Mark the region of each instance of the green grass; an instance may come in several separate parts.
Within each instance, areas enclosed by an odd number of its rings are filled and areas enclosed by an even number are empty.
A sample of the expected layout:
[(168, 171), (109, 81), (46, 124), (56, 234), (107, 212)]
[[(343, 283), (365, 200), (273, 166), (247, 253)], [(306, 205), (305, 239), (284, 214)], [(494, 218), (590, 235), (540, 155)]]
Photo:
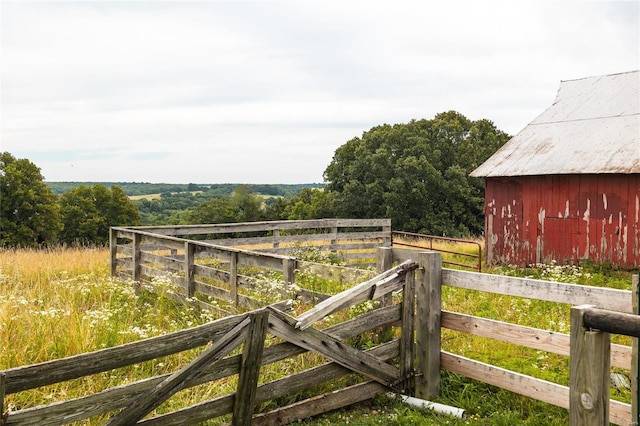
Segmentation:
[[(157, 281), (159, 293), (133, 292), (131, 283), (109, 278), (108, 251), (104, 249), (57, 249), (48, 251), (14, 250), (0, 252), (0, 368), (5, 369), (72, 355), (116, 345), (205, 323), (213, 318), (210, 313), (174, 302), (170, 295), (172, 288), (169, 282)], [(432, 401), (463, 408), (466, 413), (465, 419), (456, 419), (426, 410), (414, 408), (382, 396), (365, 403), (299, 422), (308, 425), (442, 425), (553, 425), (568, 424), (567, 410), (540, 402), (443, 370), (440, 395)], [(569, 325), (569, 306), (445, 287), (443, 291), (443, 309), (567, 333)], [(568, 385), (568, 358), (488, 339), (443, 329), (442, 349), (553, 382)], [(20, 408), (71, 398), (154, 375), (172, 372), (191, 361), (199, 351), (195, 350), (173, 356), (28, 392), (7, 396), (4, 404)], [(497, 273), (630, 290), (630, 273), (609, 267), (588, 264), (581, 268), (539, 265), (529, 268), (500, 267), (492, 270)], [(157, 413), (171, 411), (199, 400), (233, 391), (236, 383), (231, 379), (181, 393), (157, 409)], [(277, 379), (288, 373), (319, 364), (323, 360), (312, 353), (262, 368), (260, 382)], [(300, 284), (331, 293), (344, 289), (344, 283), (310, 276), (300, 276)], [(256, 290), (255, 297), (270, 298), (281, 283), (281, 276), (268, 276), (262, 287)], [(372, 309), (369, 304), (362, 304), (324, 322), (325, 326)], [(614, 391), (611, 398), (629, 402), (630, 393)], [(376, 343), (376, 339), (353, 341), (361, 347)], [(294, 316), (307, 309), (308, 305), (296, 303)], [(320, 392), (335, 389), (330, 385), (317, 387)], [(291, 401), (302, 399), (302, 395), (291, 395)], [(618, 343), (629, 344), (628, 339), (620, 338)], [(271, 409), (276, 407), (272, 404), (261, 408)], [(221, 419), (206, 424), (220, 424)]]

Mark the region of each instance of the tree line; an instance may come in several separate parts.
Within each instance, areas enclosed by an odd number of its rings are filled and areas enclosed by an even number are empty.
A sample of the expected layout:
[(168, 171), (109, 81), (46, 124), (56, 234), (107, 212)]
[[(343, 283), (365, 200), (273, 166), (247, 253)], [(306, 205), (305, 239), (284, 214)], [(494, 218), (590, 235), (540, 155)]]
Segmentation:
[(403, 124), (377, 126), (348, 141), (337, 149), (323, 176), (326, 184), (322, 189), (302, 184), (295, 193), (282, 194), (275, 185), (188, 185), (184, 188), (168, 184), (165, 191), (159, 199), (131, 201), (120, 185), (90, 184), (77, 183), (57, 194), (45, 183), (38, 167), (27, 159), (17, 159), (7, 152), (2, 153), (0, 159), (0, 247), (31, 247), (54, 244), (105, 244), (108, 240), (109, 226), (246, 222), (262, 220), (294, 220), (339, 217), (350, 218), (391, 218), (393, 229), (435, 235), (458, 236), (478, 235), (483, 232), (483, 180), (469, 177), (470, 172), (483, 162), (511, 137), (497, 128), (491, 121), (484, 119), (473, 121), (453, 110), (436, 115), (433, 119), (412, 120)]

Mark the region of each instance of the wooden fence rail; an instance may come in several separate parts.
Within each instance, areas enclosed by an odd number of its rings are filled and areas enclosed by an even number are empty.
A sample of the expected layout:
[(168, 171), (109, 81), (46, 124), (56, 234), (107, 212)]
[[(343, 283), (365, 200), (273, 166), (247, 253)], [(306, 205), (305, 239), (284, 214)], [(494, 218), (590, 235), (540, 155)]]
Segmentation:
[[(572, 305), (579, 304), (589, 304), (599, 308), (628, 314), (634, 312), (631, 291), (487, 274), (449, 269), (439, 269), (435, 264), (430, 274), (441, 277), (441, 285), (464, 289)], [(455, 354), (443, 351), (439, 355), (442, 368), (522, 395), (570, 410), (570, 387), (539, 379)], [(562, 355), (570, 355), (573, 348), (570, 335), (518, 325), (461, 313), (442, 311), (432, 316), (440, 315), (440, 323), (442, 327)], [(612, 344), (609, 358), (611, 365), (633, 371), (632, 378), (638, 377), (632, 362), (632, 347)], [(609, 422), (626, 426), (632, 419), (632, 405), (615, 400), (609, 401), (608, 416)], [(401, 261), (415, 256), (413, 251), (392, 247), (393, 261)], [(418, 330), (438, 324), (438, 318), (431, 318), (429, 323), (415, 325)], [(432, 298), (439, 300), (443, 296), (439, 293)], [(440, 290), (437, 286), (433, 286), (432, 291)]]
[[(334, 296), (323, 305), (311, 309), (304, 317), (294, 318), (272, 306), (244, 314), (224, 318), (198, 327), (73, 357), (0, 371), (2, 399), (7, 395), (94, 374), (211, 344), (190, 363), (174, 373), (155, 377), (109, 389), (81, 398), (7, 412), (3, 425), (55, 425), (87, 419), (100, 415), (111, 414), (107, 425), (143, 424), (180, 425), (196, 423), (231, 413), (233, 425), (250, 425), (258, 404), (284, 397), (355, 372), (374, 381), (355, 387), (337, 391), (324, 408), (348, 405), (355, 397), (356, 390), (363, 390), (366, 395), (382, 390), (405, 390), (414, 371), (413, 342), (413, 288), (413, 271), (418, 267), (418, 263), (406, 262), (359, 286), (362, 291), (356, 294), (346, 293)], [(145, 418), (149, 412), (178, 391), (234, 375), (238, 377), (237, 391), (168, 413)], [(407, 291), (401, 302), (382, 307), (335, 325), (325, 330), (297, 326), (300, 321), (320, 321), (332, 313), (346, 309), (364, 300), (372, 300), (400, 290)], [(262, 366), (300, 355), (310, 350), (325, 357), (330, 362), (297, 372), (281, 379), (258, 385), (258, 374)], [(365, 351), (349, 345), (345, 339), (395, 324), (400, 327), (399, 338), (379, 344)], [(324, 405), (300, 402), (289, 408), (279, 408), (270, 413), (262, 413), (258, 421), (267, 423), (288, 413), (306, 417)], [(284, 343), (265, 345), (266, 333), (284, 339)], [(242, 354), (233, 356), (226, 356), (239, 345), (243, 345)], [(399, 357), (399, 368), (387, 362)], [(401, 347), (408, 352), (400, 356)]]
[(366, 259), (375, 258), (375, 253), (378, 247), (391, 247), (391, 219), (318, 219), (318, 220), (278, 221), (197, 225), (131, 227), (115, 229), (127, 229), (133, 232), (144, 232), (158, 236), (187, 237), (192, 240), (198, 238), (204, 242), (220, 246), (240, 248), (256, 252), (261, 251), (278, 254), (290, 254), (295, 250), (312, 248), (324, 252), (331, 252), (352, 263), (367, 264)]
[[(238, 224), (197, 225), (150, 227), (115, 227), (111, 229), (110, 245), (111, 249), (111, 275), (131, 279), (146, 287), (153, 287), (156, 279), (170, 279), (177, 289), (177, 297), (194, 298), (199, 294), (212, 297), (227, 304), (230, 308), (221, 312), (228, 313), (259, 308), (262, 304), (249, 293), (255, 281), (245, 271), (260, 269), (263, 273), (276, 272), (280, 274), (283, 282), (293, 286), (297, 274), (311, 273), (331, 280), (352, 283), (361, 278), (372, 276), (370, 271), (351, 267), (340, 267), (304, 260), (280, 253), (293, 253), (306, 247), (312, 247), (322, 253), (339, 255), (356, 262), (367, 259), (365, 265), (376, 265), (377, 249), (391, 243), (390, 219), (359, 220), (327, 219), (325, 220), (265, 222)], [(270, 237), (254, 237), (197, 241), (180, 238), (184, 236), (198, 236), (252, 234), (261, 232), (274, 234)], [(300, 289), (300, 296), (313, 300), (321, 300), (327, 297), (325, 293), (310, 289)], [(256, 246), (265, 242), (264, 238), (269, 238), (269, 246), (250, 250), (237, 247), (249, 245)], [(289, 238), (295, 239), (295, 245), (291, 245)], [(285, 235), (289, 232), (297, 232), (302, 234)], [(198, 303), (204, 306), (205, 302), (198, 298)]]

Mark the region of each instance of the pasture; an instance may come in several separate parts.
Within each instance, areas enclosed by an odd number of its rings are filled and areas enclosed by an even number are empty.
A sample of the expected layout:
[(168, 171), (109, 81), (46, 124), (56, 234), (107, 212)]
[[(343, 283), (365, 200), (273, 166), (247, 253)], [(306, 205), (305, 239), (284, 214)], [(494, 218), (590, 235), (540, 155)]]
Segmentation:
[[(108, 347), (207, 323), (214, 318), (209, 311), (177, 303), (171, 296), (172, 289), (169, 283), (156, 282), (159, 292), (135, 291), (131, 282), (113, 279), (109, 275), (109, 252), (105, 249), (94, 248), (78, 249), (60, 248), (46, 251), (24, 250), (1, 251), (0, 256), (0, 365), (5, 369), (69, 356)], [(304, 421), (305, 424), (475, 424), (479, 425), (514, 424), (567, 424), (567, 410), (537, 401), (449, 372), (443, 372), (441, 394), (434, 401), (464, 408), (468, 416), (464, 419), (456, 419), (408, 407), (384, 397), (321, 417)], [(441, 349), (503, 367), (520, 371), (542, 379), (568, 384), (567, 358), (541, 351), (451, 330), (443, 330)], [(498, 320), (511, 321), (560, 332), (568, 332), (568, 307), (559, 304), (445, 287), (443, 291), (443, 309), (467, 312)], [(164, 360), (94, 376), (90, 380), (72, 381), (34, 391), (9, 395), (5, 402), (5, 408), (32, 406), (75, 397), (87, 392), (135, 381), (150, 374), (174, 371), (186, 363), (188, 357), (172, 356)], [(589, 269), (554, 265), (540, 266), (528, 269), (500, 268), (493, 272), (509, 275), (521, 275), (557, 281), (630, 289), (630, 275), (625, 272), (593, 267)], [(624, 387), (611, 389), (616, 398), (629, 403), (629, 390)], [(182, 401), (171, 401), (172, 407), (159, 407), (160, 411), (188, 404), (194, 393), (187, 393)], [(221, 390), (204, 388), (193, 391), (212, 394)], [(616, 343), (628, 344), (628, 338), (617, 338)]]

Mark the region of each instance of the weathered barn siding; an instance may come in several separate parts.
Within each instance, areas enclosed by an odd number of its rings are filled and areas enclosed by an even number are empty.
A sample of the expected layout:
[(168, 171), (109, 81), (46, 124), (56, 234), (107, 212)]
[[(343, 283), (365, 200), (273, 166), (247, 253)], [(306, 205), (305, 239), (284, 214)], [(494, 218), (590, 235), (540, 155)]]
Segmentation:
[(524, 265), (543, 262), (576, 263), (585, 258), (598, 263), (607, 262), (627, 266), (640, 266), (640, 174), (577, 175), (558, 175), (487, 178), (485, 194), (485, 236), (487, 259), (489, 263), (512, 264)]

